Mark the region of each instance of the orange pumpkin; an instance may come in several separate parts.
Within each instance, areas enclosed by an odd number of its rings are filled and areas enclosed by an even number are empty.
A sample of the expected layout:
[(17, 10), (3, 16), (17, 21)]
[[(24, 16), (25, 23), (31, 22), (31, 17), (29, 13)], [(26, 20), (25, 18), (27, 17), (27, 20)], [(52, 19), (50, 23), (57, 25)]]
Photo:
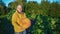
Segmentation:
[(23, 19), (22, 18), (20, 25), (22, 25), (23, 28), (26, 29), (30, 27), (31, 25), (31, 21), (27, 18)]

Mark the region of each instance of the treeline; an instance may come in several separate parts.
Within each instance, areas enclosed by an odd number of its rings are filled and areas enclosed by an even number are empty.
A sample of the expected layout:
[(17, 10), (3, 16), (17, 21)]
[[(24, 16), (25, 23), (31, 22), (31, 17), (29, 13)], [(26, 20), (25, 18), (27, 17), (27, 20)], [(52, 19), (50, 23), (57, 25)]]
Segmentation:
[(17, 8), (15, 7), (19, 4), (22, 4), (24, 8), (23, 8), (25, 12), (30, 13), (40, 14), (49, 16), (56, 17), (60, 17), (60, 4), (58, 2), (54, 2), (52, 3), (48, 1), (41, 1), (41, 3), (33, 2), (35, 1), (29, 2), (27, 4), (26, 0), (22, 2), (21, 1), (23, 0), (16, 0), (15, 2), (11, 2), (7, 5), (9, 6), (7, 8), (3, 2), (1, 2), (0, 6), (1, 4), (0, 9), (0, 15), (4, 15), (10, 12), (10, 10), (13, 10)]

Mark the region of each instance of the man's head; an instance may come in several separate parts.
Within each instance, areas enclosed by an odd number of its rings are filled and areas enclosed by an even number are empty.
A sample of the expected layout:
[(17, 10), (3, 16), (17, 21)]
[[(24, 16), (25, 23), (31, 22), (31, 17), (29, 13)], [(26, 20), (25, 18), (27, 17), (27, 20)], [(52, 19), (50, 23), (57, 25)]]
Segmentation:
[(20, 14), (22, 11), (22, 5), (18, 5), (17, 8), (17, 10)]

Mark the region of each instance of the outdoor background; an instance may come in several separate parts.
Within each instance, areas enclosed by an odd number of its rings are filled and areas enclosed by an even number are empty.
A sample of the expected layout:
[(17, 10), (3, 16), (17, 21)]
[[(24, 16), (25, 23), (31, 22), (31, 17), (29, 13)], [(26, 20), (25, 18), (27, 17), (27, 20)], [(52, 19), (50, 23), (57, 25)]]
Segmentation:
[(11, 25), (11, 20), (12, 14), (16, 11), (16, 7), (18, 4), (22, 4), (23, 6), (23, 10), (26, 14), (27, 18), (29, 18), (31, 20), (31, 24), (32, 24), (30, 28), (27, 29), (27, 34), (60, 34), (60, 0), (0, 0), (0, 34), (14, 34), (14, 30), (12, 24)]

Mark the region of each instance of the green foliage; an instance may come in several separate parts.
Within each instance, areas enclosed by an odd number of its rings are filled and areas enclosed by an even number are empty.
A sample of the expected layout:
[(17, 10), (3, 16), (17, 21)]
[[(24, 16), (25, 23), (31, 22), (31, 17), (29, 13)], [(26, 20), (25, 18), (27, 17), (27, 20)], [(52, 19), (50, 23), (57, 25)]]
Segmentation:
[(42, 1), (40, 5), (40, 11), (41, 11), (43, 15), (47, 15), (47, 14), (50, 9), (50, 2), (46, 1)]
[(58, 2), (53, 2), (50, 7), (50, 10), (48, 14), (49, 15), (53, 17), (60, 17), (60, 4), (56, 3)]
[(6, 7), (3, 1), (1, 0), (0, 3), (0, 15), (3, 15), (7, 13), (6, 11)]

